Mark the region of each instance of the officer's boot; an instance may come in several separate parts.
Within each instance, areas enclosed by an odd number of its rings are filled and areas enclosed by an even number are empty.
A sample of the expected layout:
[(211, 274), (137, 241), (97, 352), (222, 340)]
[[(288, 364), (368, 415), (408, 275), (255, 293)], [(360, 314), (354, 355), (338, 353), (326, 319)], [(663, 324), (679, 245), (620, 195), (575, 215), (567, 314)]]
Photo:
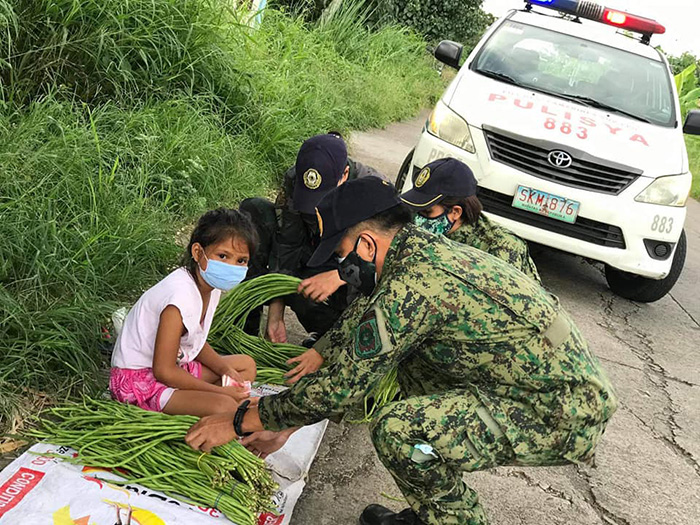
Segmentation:
[(411, 509), (406, 509), (398, 513), (395, 513), (381, 505), (373, 504), (367, 507), (361, 515), (359, 521), (360, 525), (424, 525), (424, 522), (419, 519), (415, 512)]

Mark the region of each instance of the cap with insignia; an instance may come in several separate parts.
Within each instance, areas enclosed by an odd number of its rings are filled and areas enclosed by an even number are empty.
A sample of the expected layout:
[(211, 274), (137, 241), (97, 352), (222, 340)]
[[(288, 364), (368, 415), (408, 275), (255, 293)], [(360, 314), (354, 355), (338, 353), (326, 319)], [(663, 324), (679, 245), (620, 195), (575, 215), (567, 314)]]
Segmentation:
[(307, 214), (314, 214), (315, 207), (323, 196), (329, 191), (337, 186), (347, 166), (347, 147), (342, 137), (335, 133), (313, 136), (303, 143), (298, 153), (295, 167), (296, 177), (292, 199), (293, 208), (297, 211)]
[(349, 228), (395, 206), (402, 204), (394, 186), (390, 183), (374, 176), (368, 176), (349, 181), (331, 191), (321, 199), (316, 210), (321, 232), (321, 241), (307, 265), (311, 267), (319, 266), (328, 261)]
[(401, 200), (415, 210), (421, 210), (439, 203), (447, 197), (468, 197), (476, 194), (477, 182), (472, 171), (465, 163), (453, 158), (444, 158), (429, 163), (416, 175), (414, 182), (414, 187), (401, 195)]

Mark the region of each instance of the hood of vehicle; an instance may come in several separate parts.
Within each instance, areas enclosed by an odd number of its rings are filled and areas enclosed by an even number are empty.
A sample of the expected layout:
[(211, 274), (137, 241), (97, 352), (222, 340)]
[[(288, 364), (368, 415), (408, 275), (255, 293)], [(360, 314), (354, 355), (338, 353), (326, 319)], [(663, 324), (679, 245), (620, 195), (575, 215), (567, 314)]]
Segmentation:
[(685, 151), (682, 132), (678, 129), (653, 125), (534, 91), (507, 84), (467, 70), (450, 98), (443, 101), (472, 126), (482, 129), (501, 130), (512, 136), (522, 136), (526, 142), (543, 141), (553, 149), (560, 149), (569, 153), (584, 152), (594, 157), (642, 171), (644, 176), (654, 177), (677, 174), (683, 172)]

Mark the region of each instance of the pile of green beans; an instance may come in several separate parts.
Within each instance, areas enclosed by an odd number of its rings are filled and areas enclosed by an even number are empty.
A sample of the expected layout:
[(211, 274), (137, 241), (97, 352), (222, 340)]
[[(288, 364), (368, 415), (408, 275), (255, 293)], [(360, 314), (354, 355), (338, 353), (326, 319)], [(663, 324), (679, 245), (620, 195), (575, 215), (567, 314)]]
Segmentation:
[(231, 326), (243, 327), (250, 312), (259, 306), (263, 305), (275, 298), (296, 294), (301, 280), (291, 276), (275, 273), (263, 275), (240, 284), (223, 296), (217, 309), (217, 314), (212, 323), (211, 332), (224, 332)]
[(209, 343), (218, 351), (230, 354), (245, 354), (253, 358), (259, 367), (268, 367), (286, 371), (290, 368), (286, 363), (288, 359), (301, 355), (307, 348), (290, 344), (273, 343), (261, 337), (252, 336), (244, 332), (243, 328), (250, 312), (273, 299), (296, 293), (301, 280), (287, 275), (277, 274), (267, 274), (242, 283), (223, 296), (217, 309), (209, 334)]
[(170, 416), (162, 413), (146, 411), (134, 406), (112, 401), (84, 398), (81, 403), (71, 403), (50, 409), (41, 422), (41, 427), (28, 433), (29, 437), (77, 449), (77, 458), (58, 457), (64, 460), (100, 468), (125, 469), (119, 473), (130, 483), (137, 483), (154, 490), (181, 496), (196, 504), (216, 508), (237, 525), (255, 525), (257, 513), (274, 511), (271, 497), (277, 489), (263, 460), (251, 453), (236, 441), (216, 448), (209, 454), (200, 453), (187, 446), (184, 441), (185, 433), (199, 419), (191, 416)]

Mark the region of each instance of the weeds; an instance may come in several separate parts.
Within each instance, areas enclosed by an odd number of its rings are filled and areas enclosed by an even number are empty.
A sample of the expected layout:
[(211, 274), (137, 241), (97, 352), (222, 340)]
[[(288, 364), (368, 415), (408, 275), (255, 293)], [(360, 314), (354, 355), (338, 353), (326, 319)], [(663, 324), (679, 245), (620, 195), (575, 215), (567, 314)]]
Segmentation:
[(432, 102), (444, 87), (424, 54), (425, 44), (410, 32), (394, 27), (369, 29), (359, 12), (340, 10), (315, 26), (270, 10), (258, 32), (239, 24), (231, 0), (0, 0), (0, 311), (0, 420), (11, 414), (27, 390), (57, 394), (104, 387), (105, 351), (102, 331), (115, 307), (131, 303), (176, 264), (182, 231), (206, 209), (223, 205), (234, 206), (244, 197), (269, 192), (305, 137), (331, 129), (344, 131), (382, 125), (409, 116)]

